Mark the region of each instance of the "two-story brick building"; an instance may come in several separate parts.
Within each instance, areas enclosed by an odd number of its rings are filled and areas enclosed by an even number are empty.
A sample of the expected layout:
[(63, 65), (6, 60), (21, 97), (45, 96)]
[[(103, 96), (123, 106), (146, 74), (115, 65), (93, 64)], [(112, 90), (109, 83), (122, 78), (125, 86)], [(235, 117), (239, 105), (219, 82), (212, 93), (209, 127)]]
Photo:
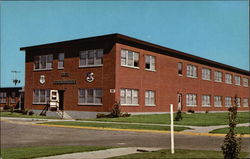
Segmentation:
[(110, 112), (111, 109), (115, 102), (121, 102), (122, 112), (139, 113), (160, 113), (169, 112), (169, 105), (174, 103), (174, 111), (180, 106), (184, 112), (190, 109), (197, 111), (226, 111), (233, 103), (233, 98), (237, 94), (240, 105), (238, 110), (245, 111), (249, 110), (249, 78), (250, 72), (237, 68), (199, 57), (158, 45), (119, 34), (111, 34), (100, 36), (47, 44), (21, 48), (26, 54), (25, 97), (25, 109), (42, 110), (51, 98), (51, 90), (57, 90), (59, 97), (59, 109), (63, 110), (73, 117), (77, 118), (88, 117), (92, 117), (99, 112)]

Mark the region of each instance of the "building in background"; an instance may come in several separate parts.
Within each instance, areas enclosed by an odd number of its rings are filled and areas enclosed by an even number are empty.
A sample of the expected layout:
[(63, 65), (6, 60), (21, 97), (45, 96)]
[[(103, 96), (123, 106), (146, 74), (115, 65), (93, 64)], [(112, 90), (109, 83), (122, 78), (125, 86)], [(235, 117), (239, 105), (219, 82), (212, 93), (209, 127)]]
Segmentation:
[(169, 105), (174, 103), (174, 110), (181, 109), (184, 111), (192, 110), (197, 111), (227, 111), (228, 107), (232, 106), (236, 94), (240, 111), (249, 111), (249, 78), (250, 72), (237, 68), (199, 57), (144, 41), (119, 34), (110, 34), (106, 35), (74, 40), (20, 48), (26, 53), (25, 96), (25, 108), (35, 110), (38, 114), (47, 107), (50, 110), (63, 111), (73, 118), (81, 118), (94, 117), (98, 113), (105, 113), (110, 112), (115, 102), (120, 102), (121, 106), (123, 112), (136, 113), (164, 113), (169, 112)]
[(3, 109), (4, 106), (8, 106), (12, 107), (16, 109), (20, 109), (24, 107), (24, 91), (22, 87), (3, 87), (5, 88), (0, 88), (0, 109)]

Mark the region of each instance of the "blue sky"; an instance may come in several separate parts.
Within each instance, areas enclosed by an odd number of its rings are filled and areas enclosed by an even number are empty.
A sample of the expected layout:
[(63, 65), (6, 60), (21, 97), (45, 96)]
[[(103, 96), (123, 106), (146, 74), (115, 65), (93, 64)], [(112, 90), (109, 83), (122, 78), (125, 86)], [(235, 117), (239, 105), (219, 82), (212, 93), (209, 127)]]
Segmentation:
[(17, 76), (22, 82), (16, 86), (24, 86), (24, 72), (25, 56), (24, 52), (19, 51), (20, 47), (28, 46), (87, 37), (113, 33), (119, 33), (157, 44), (175, 49), (237, 67), (242, 69), (249, 70), (249, 30), (248, 1), (242, 1), (161, 1), (122, 1), (118, 2), (112, 1), (70, 1), (72, 2), (64, 1), (7, 1), (1, 2), (1, 50), (0, 69), (1, 67), (0, 87), (9, 87), (14, 86), (11, 80), (13, 77), (11, 70), (22, 71)]

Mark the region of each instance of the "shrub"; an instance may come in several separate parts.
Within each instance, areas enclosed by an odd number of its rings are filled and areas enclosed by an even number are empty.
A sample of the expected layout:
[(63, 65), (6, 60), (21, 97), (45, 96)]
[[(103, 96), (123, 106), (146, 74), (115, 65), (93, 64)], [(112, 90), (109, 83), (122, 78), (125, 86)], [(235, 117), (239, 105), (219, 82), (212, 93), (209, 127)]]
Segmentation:
[(10, 110), (11, 108), (11, 106), (7, 105), (6, 104), (3, 108), (3, 110)]
[(182, 120), (182, 114), (181, 110), (178, 110), (175, 117), (174, 121), (178, 121)]
[(108, 116), (106, 114), (98, 113), (97, 112), (96, 118), (106, 118)]
[(29, 114), (28, 113), (28, 110), (22, 110), (22, 114), (25, 115)]
[(238, 104), (236, 98), (237, 100), (237, 96), (235, 96), (234, 105), (233, 107), (228, 108), (229, 114), (228, 112), (229, 126), (229, 131), (225, 137), (224, 141), (221, 147), (222, 151), (223, 151), (224, 159), (237, 159), (239, 158), (239, 154), (241, 149), (241, 138), (237, 138), (236, 131), (235, 133), (235, 128), (237, 124), (236, 117), (237, 119), (237, 108)]
[(186, 112), (193, 113), (195, 113), (195, 111), (190, 109)]
[(204, 112), (207, 114), (210, 112), (207, 110)]
[(33, 115), (35, 113), (33, 111), (29, 111), (28, 114), (29, 115)]
[(120, 116), (123, 117), (130, 117), (132, 115), (130, 114), (126, 112), (127, 113), (124, 113)]

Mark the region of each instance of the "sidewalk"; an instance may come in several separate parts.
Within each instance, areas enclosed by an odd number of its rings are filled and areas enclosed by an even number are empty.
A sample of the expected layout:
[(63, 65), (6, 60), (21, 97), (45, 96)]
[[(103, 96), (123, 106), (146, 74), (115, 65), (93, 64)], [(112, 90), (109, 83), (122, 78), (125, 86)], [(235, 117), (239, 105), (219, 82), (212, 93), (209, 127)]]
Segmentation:
[(161, 149), (163, 148), (146, 148), (140, 147), (142, 148), (134, 147), (129, 147), (125, 148), (118, 148), (103, 150), (94, 151), (88, 152), (84, 152), (68, 154), (53, 156), (38, 158), (35, 159), (103, 159), (108, 158), (125, 155), (137, 153), (143, 153), (136, 150), (138, 150), (138, 149), (142, 150), (151, 151), (156, 151)]

